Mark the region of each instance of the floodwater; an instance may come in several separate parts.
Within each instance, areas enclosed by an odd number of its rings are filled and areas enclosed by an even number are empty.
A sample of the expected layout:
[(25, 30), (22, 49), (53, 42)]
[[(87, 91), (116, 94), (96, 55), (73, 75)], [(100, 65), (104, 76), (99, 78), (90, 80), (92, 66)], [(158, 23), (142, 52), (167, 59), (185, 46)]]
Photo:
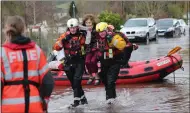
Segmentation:
[[(157, 42), (151, 41), (149, 45), (144, 44), (139, 42), (139, 49), (133, 52), (131, 57), (131, 61), (142, 60), (147, 60), (151, 58), (155, 58), (166, 55), (170, 50), (176, 46), (182, 47), (182, 50), (178, 53), (180, 53), (183, 59), (183, 63), (184, 71), (180, 69), (175, 72), (175, 80), (173, 73), (164, 78), (164, 80), (159, 82), (122, 85), (117, 85), (117, 96), (116, 100), (114, 104), (110, 106), (107, 105), (105, 99), (105, 92), (103, 86), (93, 87), (84, 86), (85, 94), (88, 100), (89, 105), (82, 105), (74, 109), (68, 109), (67, 106), (73, 102), (73, 95), (72, 91), (70, 87), (55, 87), (54, 91), (51, 97), (48, 110), (50, 112), (76, 113), (107, 113), (114, 112), (112, 113), (134, 112), (134, 113), (141, 112), (143, 113), (148, 112), (156, 112), (154, 113), (161, 112), (163, 113), (168, 112), (175, 112), (180, 113), (185, 112), (189, 112), (189, 71), (189, 41), (190, 39), (188, 32), (185, 37), (183, 34), (181, 37), (171, 38), (159, 37)], [(188, 31), (190, 30), (185, 30)]]

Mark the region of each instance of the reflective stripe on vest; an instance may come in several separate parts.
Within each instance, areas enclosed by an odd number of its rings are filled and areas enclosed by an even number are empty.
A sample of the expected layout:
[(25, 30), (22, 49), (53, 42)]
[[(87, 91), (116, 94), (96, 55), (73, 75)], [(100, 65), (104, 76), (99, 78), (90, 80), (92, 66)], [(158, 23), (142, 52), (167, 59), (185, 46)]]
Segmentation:
[[(25, 104), (25, 98), (24, 97), (22, 98), (12, 98), (6, 99), (2, 99), (2, 105), (12, 105), (21, 104)], [(30, 96), (30, 103), (35, 102), (41, 102), (41, 100), (40, 96)]]
[[(5, 78), (3, 79), (8, 80), (12, 79), (13, 76), (11, 72), (10, 66), (7, 55), (6, 54), (5, 50), (2, 46), (1, 50), (2, 48), (2, 59), (4, 64), (5, 74), (6, 72), (5, 77)], [(8, 75), (8, 76), (7, 77), (7, 75)]]
[[(36, 44), (37, 56), (38, 54), (37, 65), (38, 70), (39, 69), (40, 57), (41, 50), (39, 46), (37, 45)], [(47, 63), (42, 69), (40, 69), (38, 74), (40, 75), (47, 71), (48, 68), (49, 70), (49, 67)]]
[[(5, 80), (12, 80), (13, 78), (21, 78), (22, 77), (23, 78), (23, 71), (20, 72), (14, 72), (14, 73), (13, 72), (11, 76), (7, 74), (5, 74)], [(31, 77), (31, 76), (39, 76), (38, 73), (36, 70), (30, 70), (30, 71), (28, 71), (28, 77)], [(12, 77), (11, 77), (12, 76)]]
[(49, 69), (49, 67), (47, 63), (44, 67), (43, 65), (43, 67), (40, 71), (39, 69), (39, 74), (41, 75)]
[[(32, 77), (41, 75), (42, 74), (47, 71), (48, 67), (49, 68), (47, 64), (40, 70), (39, 69), (39, 74), (37, 70), (29, 70), (28, 73), (28, 77), (31, 77), (32, 75)], [(15, 72), (11, 74), (6, 73), (5, 76), (5, 80), (12, 80), (14, 78), (19, 78), (23, 77), (23, 71), (21, 72)]]

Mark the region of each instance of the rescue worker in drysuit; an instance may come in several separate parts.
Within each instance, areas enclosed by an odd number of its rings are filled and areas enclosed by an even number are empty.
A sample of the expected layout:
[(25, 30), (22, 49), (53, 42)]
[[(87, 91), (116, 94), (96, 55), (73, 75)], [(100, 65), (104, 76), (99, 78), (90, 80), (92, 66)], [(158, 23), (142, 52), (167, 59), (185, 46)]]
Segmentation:
[(82, 76), (84, 72), (85, 66), (85, 54), (84, 50), (85, 40), (85, 34), (79, 30), (79, 24), (77, 19), (73, 18), (72, 18), (67, 21), (67, 25), (68, 29), (66, 33), (62, 34), (55, 44), (54, 47), (55, 50), (59, 51), (63, 48), (64, 48), (65, 56), (66, 56), (64, 59), (64, 70), (71, 84), (72, 88), (74, 92), (74, 101), (72, 105), (71, 103), (71, 107), (75, 107), (79, 105), (81, 101), (81, 104), (87, 104), (87, 100), (84, 94), (84, 92), (81, 85)]
[(2, 113), (30, 113), (34, 112), (39, 113), (44, 113), (47, 109), (47, 105), (54, 86), (54, 81), (50, 71), (49, 70), (44, 52), (41, 49), (36, 43), (30, 40), (31, 39), (23, 35), (25, 29), (25, 23), (22, 17), (16, 16), (9, 16), (6, 22), (4, 30), (6, 41), (1, 48), (1, 54), (0, 58), (1, 64), (1, 97), (2, 101), (1, 106)]
[(116, 97), (115, 84), (120, 70), (120, 66), (123, 65), (124, 65), (129, 62), (128, 61), (130, 57), (126, 59), (125, 50), (130, 44), (129, 42), (122, 33), (116, 33), (112, 32), (111, 34), (109, 33), (108, 32), (108, 24), (104, 22), (101, 22), (96, 25), (97, 37), (98, 38), (97, 45), (97, 49), (98, 51), (97, 56), (100, 61), (101, 65), (101, 71), (99, 74), (100, 77), (102, 81), (105, 86), (106, 94), (106, 99), (109, 105)]

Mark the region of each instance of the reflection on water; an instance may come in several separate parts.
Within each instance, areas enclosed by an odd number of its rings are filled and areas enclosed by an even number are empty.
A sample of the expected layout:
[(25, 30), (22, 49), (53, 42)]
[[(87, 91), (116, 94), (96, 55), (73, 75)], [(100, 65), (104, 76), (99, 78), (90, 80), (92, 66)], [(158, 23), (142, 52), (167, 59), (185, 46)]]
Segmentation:
[(182, 47), (182, 51), (180, 53), (184, 61), (183, 66), (186, 71), (178, 70), (175, 73), (175, 84), (174, 81), (173, 74), (171, 74), (164, 79), (164, 80), (159, 82), (124, 85), (117, 86), (117, 96), (116, 100), (114, 104), (110, 106), (105, 103), (105, 94), (104, 87), (100, 86), (95, 88), (93, 88), (86, 86), (84, 88), (89, 104), (87, 105), (80, 106), (74, 109), (67, 109), (67, 106), (72, 103), (73, 99), (72, 91), (70, 87), (56, 87), (52, 95), (51, 100), (49, 104), (49, 112), (80, 113), (107, 113), (114, 112), (112, 113), (135, 112), (133, 113), (140, 112), (175, 112), (179, 113), (184, 112), (189, 112), (189, 53), (186, 52), (189, 50), (189, 38), (187, 35), (186, 37), (182, 36), (181, 38), (159, 38), (157, 42), (152, 42), (148, 45), (142, 44), (139, 45), (139, 49), (133, 52), (131, 60), (133, 61), (140, 60), (145, 60), (162, 56), (167, 54), (170, 50), (176, 46)]

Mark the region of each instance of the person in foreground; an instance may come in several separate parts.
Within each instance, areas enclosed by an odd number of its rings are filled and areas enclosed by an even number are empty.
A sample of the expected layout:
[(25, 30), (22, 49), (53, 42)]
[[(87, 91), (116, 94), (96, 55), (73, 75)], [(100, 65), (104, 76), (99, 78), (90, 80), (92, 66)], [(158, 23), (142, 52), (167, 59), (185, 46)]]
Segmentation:
[(1, 95), (2, 103), (1, 109), (3, 113), (27, 113), (36, 112), (40, 113), (47, 112), (48, 103), (49, 99), (54, 87), (54, 81), (50, 72), (46, 61), (46, 57), (44, 53), (38, 45), (29, 38), (24, 36), (23, 34), (25, 30), (25, 23), (22, 17), (18, 16), (9, 16), (6, 21), (4, 31), (6, 39), (6, 42), (2, 45), (1, 50), (1, 89), (2, 97)]
[(64, 63), (64, 70), (66, 73), (67, 77), (69, 80), (71, 84), (74, 94), (74, 102), (68, 107), (76, 107), (81, 104), (88, 104), (88, 103), (81, 85), (82, 77), (84, 72), (85, 66), (85, 53), (84, 49), (85, 43), (85, 34), (79, 30), (79, 24), (77, 19), (76, 18), (72, 18), (68, 20), (67, 23), (68, 30), (60, 36), (54, 46), (54, 49), (58, 51), (62, 50), (63, 47), (64, 49), (65, 54)]

